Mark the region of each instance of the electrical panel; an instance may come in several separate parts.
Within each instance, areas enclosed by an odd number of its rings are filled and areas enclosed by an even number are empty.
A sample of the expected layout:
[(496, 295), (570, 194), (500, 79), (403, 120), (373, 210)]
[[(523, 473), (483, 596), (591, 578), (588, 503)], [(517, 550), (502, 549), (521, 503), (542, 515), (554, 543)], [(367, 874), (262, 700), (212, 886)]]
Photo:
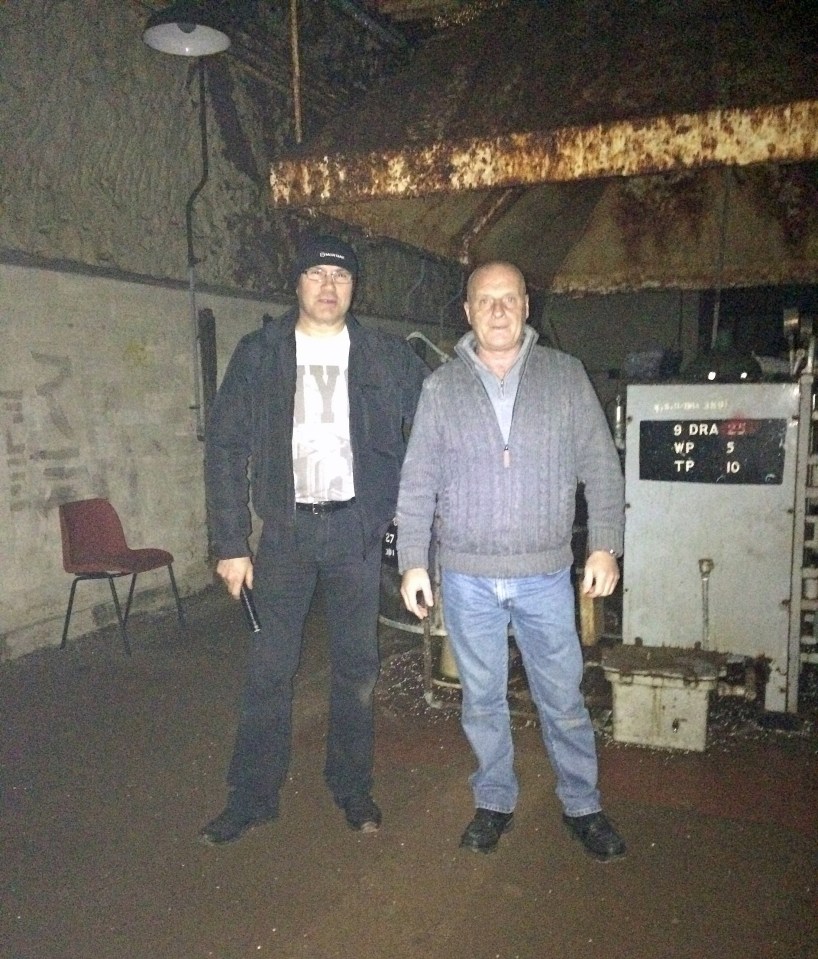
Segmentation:
[(627, 389), (625, 477), (627, 502), (623, 584), (623, 642), (632, 644), (707, 649), (766, 661), (769, 670), (764, 703), (766, 710), (792, 710), (793, 656), (798, 657), (797, 636), (793, 652), (791, 624), (794, 542), (795, 527), (800, 393), (799, 383), (632, 385)]

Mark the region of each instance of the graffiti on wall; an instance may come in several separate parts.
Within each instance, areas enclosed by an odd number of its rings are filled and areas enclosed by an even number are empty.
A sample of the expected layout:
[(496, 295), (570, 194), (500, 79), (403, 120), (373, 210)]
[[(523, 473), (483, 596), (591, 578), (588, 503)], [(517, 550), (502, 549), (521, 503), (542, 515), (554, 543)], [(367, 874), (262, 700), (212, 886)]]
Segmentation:
[(27, 510), (48, 511), (62, 502), (78, 498), (88, 485), (88, 471), (81, 461), (80, 449), (66, 409), (67, 387), (72, 378), (72, 363), (69, 357), (31, 351), (34, 368), (31, 387), (22, 389), (0, 389), (0, 415), (2, 419), (3, 455), (8, 476), (8, 508), (12, 514)]

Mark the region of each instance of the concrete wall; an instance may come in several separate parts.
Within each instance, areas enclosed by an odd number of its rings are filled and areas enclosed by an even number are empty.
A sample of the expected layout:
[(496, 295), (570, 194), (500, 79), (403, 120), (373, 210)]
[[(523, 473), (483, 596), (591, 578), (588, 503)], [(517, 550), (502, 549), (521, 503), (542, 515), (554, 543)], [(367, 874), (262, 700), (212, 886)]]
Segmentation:
[[(3, 574), (0, 584), (0, 656), (7, 658), (59, 642), (70, 582), (62, 567), (57, 507), (60, 502), (93, 496), (109, 497), (119, 512), (131, 546), (160, 546), (172, 552), (182, 594), (201, 589), (210, 581), (202, 481), (202, 445), (195, 434), (189, 301), (187, 291), (25, 267), (1, 266), (0, 271), (4, 360), (0, 368), (0, 413), (3, 443), (0, 473), (0, 534)], [(238, 337), (258, 324), (264, 310), (280, 310), (282, 305), (202, 295), (198, 305), (211, 307), (218, 319), (221, 369)], [(70, 635), (79, 635), (113, 619), (113, 608), (107, 582), (79, 585)], [(159, 571), (139, 576), (136, 610), (171, 602), (166, 572)]]

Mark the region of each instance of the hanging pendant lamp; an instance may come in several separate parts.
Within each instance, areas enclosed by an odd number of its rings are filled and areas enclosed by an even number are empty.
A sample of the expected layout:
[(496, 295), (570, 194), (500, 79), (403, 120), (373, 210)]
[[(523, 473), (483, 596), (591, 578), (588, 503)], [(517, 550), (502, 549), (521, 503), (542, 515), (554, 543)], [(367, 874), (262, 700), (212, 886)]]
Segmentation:
[(181, 0), (150, 16), (143, 32), (143, 41), (150, 47), (161, 52), (178, 56), (197, 57), (220, 53), (227, 49), (231, 43), (229, 35), (225, 32), (223, 23), (214, 4), (192, 0)]

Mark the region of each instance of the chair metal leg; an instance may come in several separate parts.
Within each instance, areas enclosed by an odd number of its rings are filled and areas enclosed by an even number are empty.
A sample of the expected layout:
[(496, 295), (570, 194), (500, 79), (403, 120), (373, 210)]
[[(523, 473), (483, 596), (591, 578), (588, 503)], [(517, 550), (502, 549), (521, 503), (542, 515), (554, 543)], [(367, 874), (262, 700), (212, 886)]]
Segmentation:
[(75, 594), (77, 584), (79, 580), (79, 577), (75, 577), (71, 586), (68, 606), (64, 624), (60, 649), (64, 649), (66, 645), (69, 625)]
[(114, 582), (114, 577), (110, 575), (107, 576), (109, 582), (116, 611), (121, 635), (126, 653), (129, 657), (131, 654), (131, 650), (126, 628), (127, 615), (133, 590), (136, 575), (134, 574), (131, 585), (128, 601), (124, 619)]
[(187, 626), (173, 570), (172, 563), (167, 566), (173, 593), (175, 598), (179, 621), (183, 628)]
[[(62, 649), (66, 647), (69, 626), (77, 584), (83, 580), (98, 580), (106, 578), (110, 586), (120, 631), (126, 653), (131, 656), (131, 650), (126, 628), (127, 616), (127, 607), (124, 617), (114, 583), (114, 575), (96, 572), (96, 574), (80, 574), (75, 577), (71, 587), (60, 647)], [(133, 591), (133, 582), (131, 591)]]
[(134, 593), (136, 579), (138, 574), (134, 573), (132, 576), (123, 619), (125, 624), (127, 624), (128, 619)]

